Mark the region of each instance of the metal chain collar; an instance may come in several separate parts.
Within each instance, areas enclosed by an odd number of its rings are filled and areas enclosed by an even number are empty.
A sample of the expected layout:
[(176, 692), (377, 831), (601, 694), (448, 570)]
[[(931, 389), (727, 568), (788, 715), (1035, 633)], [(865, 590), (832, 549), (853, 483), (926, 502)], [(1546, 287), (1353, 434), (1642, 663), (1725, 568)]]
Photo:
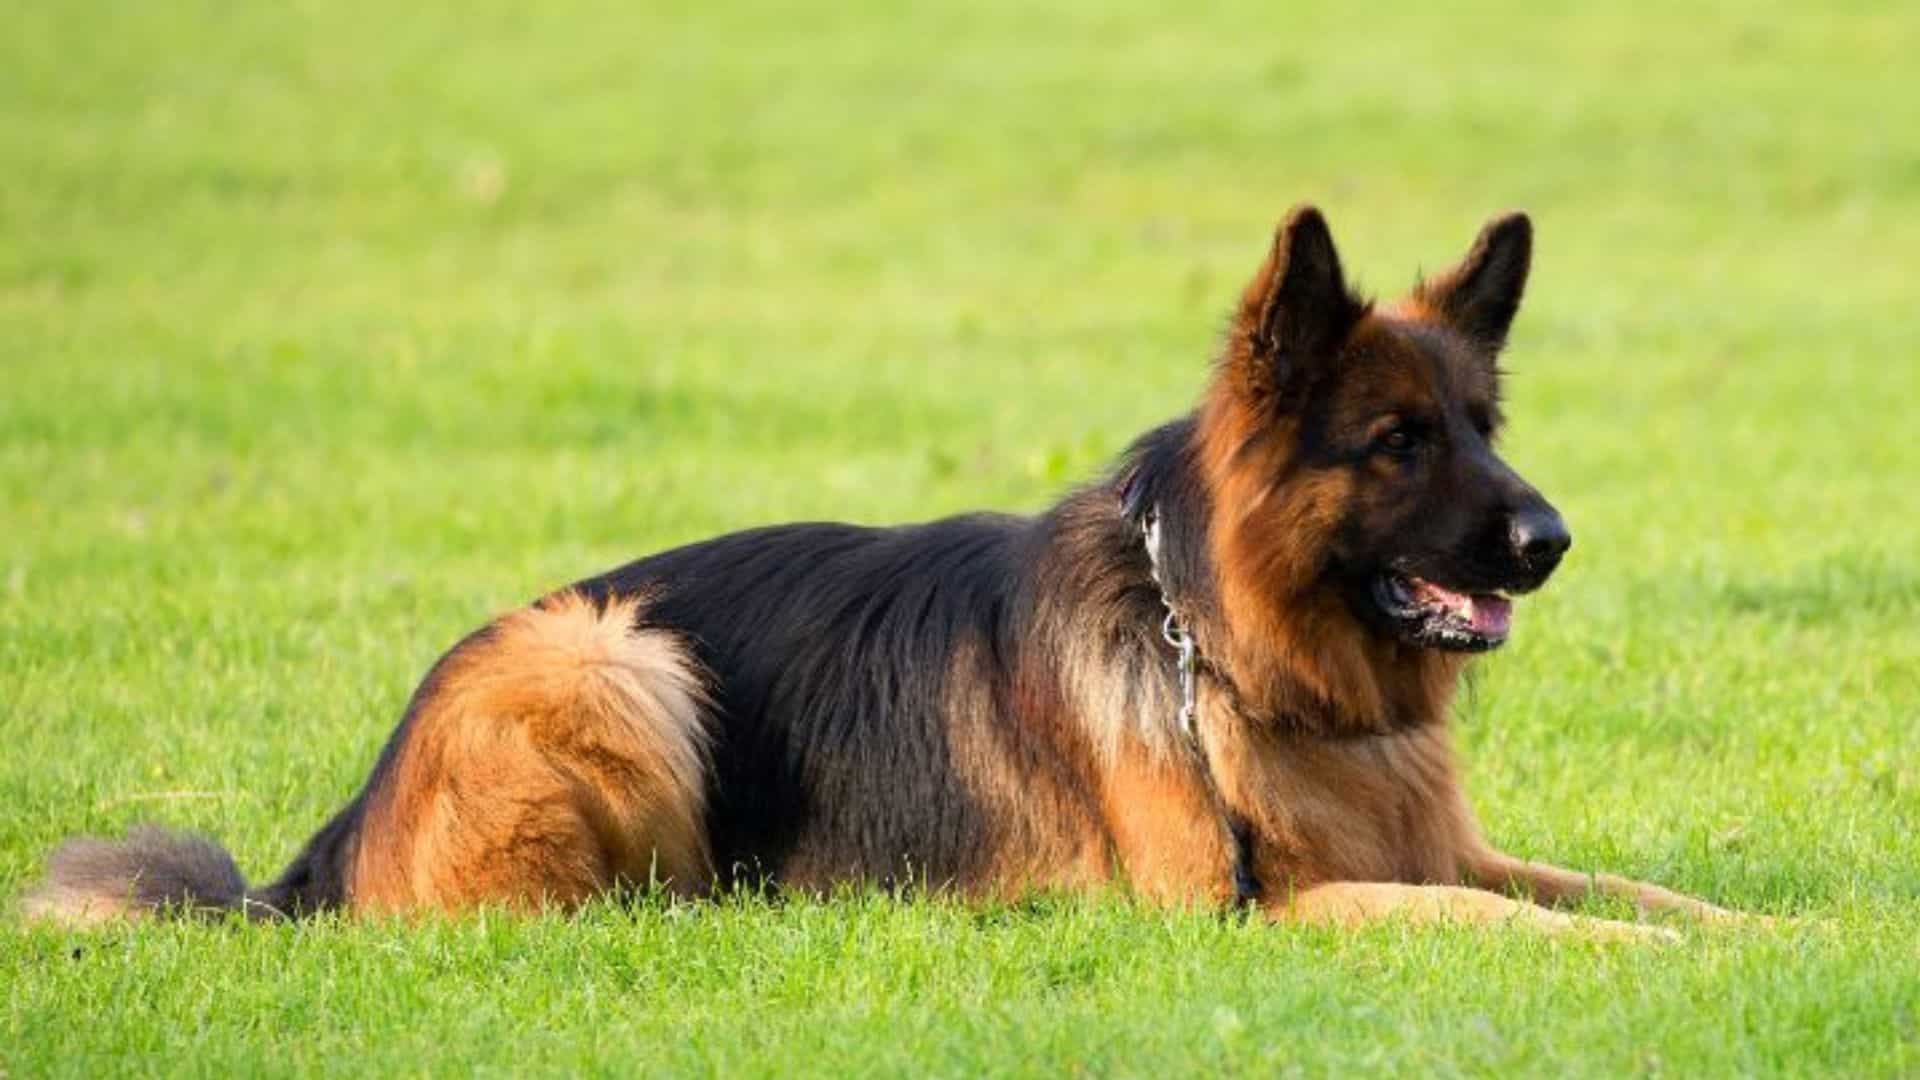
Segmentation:
[(1249, 835), (1237, 820), (1215, 781), (1204, 741), (1197, 728), (1197, 648), (1191, 632), (1172, 601), (1162, 574), (1162, 538), (1158, 505), (1148, 508), (1142, 520), (1143, 541), (1149, 558), (1150, 573), (1166, 612), (1161, 629), (1163, 641), (1176, 650), (1181, 696), (1178, 725), (1197, 762), (1206, 793), (1222, 829), (1229, 851), (1233, 852), (1232, 879), (1236, 904), (1243, 909), (1257, 903), (1261, 894), (1260, 885), (1252, 870)]
[(1161, 630), (1163, 640), (1176, 651), (1181, 697), (1181, 705), (1177, 717), (1180, 730), (1189, 740), (1197, 740), (1197, 650), (1192, 636), (1171, 600), (1161, 570), (1162, 537), (1158, 509), (1156, 505), (1145, 513), (1142, 525), (1143, 538), (1149, 560), (1150, 574), (1157, 588), (1166, 614)]

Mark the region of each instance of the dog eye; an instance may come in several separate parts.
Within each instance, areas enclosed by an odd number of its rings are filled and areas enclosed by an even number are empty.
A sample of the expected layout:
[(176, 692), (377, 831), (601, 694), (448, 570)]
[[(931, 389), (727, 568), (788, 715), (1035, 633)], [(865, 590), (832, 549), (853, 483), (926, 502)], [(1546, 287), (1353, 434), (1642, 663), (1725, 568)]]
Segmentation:
[(1412, 453), (1419, 444), (1419, 437), (1406, 426), (1398, 426), (1389, 430), (1378, 439), (1379, 448), (1391, 454), (1403, 456)]

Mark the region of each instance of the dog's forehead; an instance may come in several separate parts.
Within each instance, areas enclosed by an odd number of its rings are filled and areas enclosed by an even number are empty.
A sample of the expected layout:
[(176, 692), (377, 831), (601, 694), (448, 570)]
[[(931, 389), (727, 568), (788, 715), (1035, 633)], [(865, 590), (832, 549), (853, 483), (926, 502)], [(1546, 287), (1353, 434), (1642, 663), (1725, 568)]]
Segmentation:
[(1497, 372), (1495, 364), (1465, 337), (1445, 327), (1421, 320), (1376, 316), (1364, 321), (1350, 341), (1350, 358), (1354, 368), (1351, 386), (1363, 396), (1397, 399), (1407, 404), (1427, 403), (1434, 404), (1487, 401), (1497, 396)]

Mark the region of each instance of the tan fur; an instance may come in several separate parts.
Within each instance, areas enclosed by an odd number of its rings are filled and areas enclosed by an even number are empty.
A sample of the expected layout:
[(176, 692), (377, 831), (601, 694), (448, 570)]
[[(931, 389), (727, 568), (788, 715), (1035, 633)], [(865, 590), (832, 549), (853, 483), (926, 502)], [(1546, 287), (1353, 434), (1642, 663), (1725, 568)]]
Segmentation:
[[(1052, 657), (1066, 700), (1077, 715), (1089, 718), (1095, 750), (1104, 762), (1115, 762), (1139, 750), (1162, 760), (1178, 751), (1178, 740), (1166, 721), (1170, 702), (1152, 691), (1146, 680), (1135, 675), (1116, 678), (1110, 666), (1112, 642), (1123, 633), (1096, 633), (1094, 627), (1071, 625), (1056, 636), (1065, 640), (1057, 656)], [(1143, 657), (1141, 663), (1158, 663), (1159, 657)]]
[(121, 922), (138, 921), (152, 916), (150, 909), (94, 890), (44, 885), (22, 897), (19, 910), (22, 920), (29, 923), (43, 922), (71, 929), (86, 929)]
[[(1291, 241), (1292, 230), (1319, 226), (1314, 211), (1292, 214), (1244, 295), (1219, 368), (1198, 413), (1196, 454), (1213, 505), (1209, 532), (1219, 607), (1199, 643), (1219, 672), (1204, 685), (1200, 726), (1208, 763), (1204, 773), (1157, 752), (1134, 761), (1105, 759), (1109, 828), (1148, 859), (1121, 859), (1136, 889), (1159, 896), (1194, 897), (1218, 889), (1224, 848), (1204, 839), (1205, 826), (1219, 821), (1208, 788), (1251, 836), (1249, 858), (1264, 907), (1278, 919), (1340, 925), (1375, 920), (1501, 922), (1622, 939), (1666, 935), (1659, 929), (1564, 916), (1493, 890), (1555, 905), (1595, 892), (1628, 898), (1644, 909), (1719, 918), (1730, 913), (1661, 888), (1606, 875), (1583, 875), (1502, 855), (1486, 845), (1456, 775), (1447, 716), (1465, 657), (1412, 647), (1369, 633), (1321, 579), (1327, 547), (1360, 496), (1349, 472), (1297, 468), (1289, 456), (1302, 441), (1295, 412), (1279, 407), (1281, 367), (1268, 336), (1289, 251), (1303, 250), (1324, 269), (1331, 260)], [(1352, 300), (1338, 377), (1357, 414), (1335, 422), (1366, 424), (1379, 401), (1457, 400), (1497, 417), (1494, 371), (1489, 358), (1447, 352), (1434, 361), (1407, 348), (1396, 331), (1452, 317), (1447, 293), (1489, 259), (1489, 230), (1461, 267), (1381, 313)]]
[(1303, 924), (1353, 928), (1371, 923), (1400, 921), (1413, 926), (1449, 925), (1509, 926), (1563, 936), (1610, 941), (1674, 941), (1679, 935), (1660, 927), (1564, 914), (1476, 889), (1453, 886), (1428, 886), (1373, 882), (1339, 882), (1305, 890), (1268, 907), (1268, 914), (1276, 920)]
[[(1087, 794), (1073, 782), (1091, 766), (1092, 752), (1085, 739), (1076, 737), (1057, 701), (1032, 695), (1011, 711), (994, 700), (992, 677), (977, 643), (964, 643), (955, 651), (948, 680), (947, 731), (949, 758), (962, 784), (985, 813), (988, 834), (977, 841), (985, 860), (962, 886), (970, 894), (1010, 899), (1037, 888), (1085, 889), (1110, 879), (1109, 846), (1090, 809)], [(1038, 759), (1032, 751), (1043, 747), (1050, 752)]]
[(1133, 893), (1170, 906), (1221, 905), (1231, 900), (1233, 855), (1220, 818), (1189, 764), (1137, 745), (1110, 758), (1101, 778), (1103, 815), (1114, 844), (1116, 868)]
[[(1132, 611), (1086, 604), (1084, 599), (1111, 591), (1112, 583), (1101, 578), (1102, 567), (1068, 559), (1061, 568), (1062, 586), (1039, 597), (1031, 640), (1035, 651), (1020, 674), (1022, 697), (1018, 704), (1053, 718), (1072, 717), (1065, 730), (1086, 733), (1100, 762), (1111, 762), (1142, 748), (1162, 759), (1179, 751), (1179, 739), (1167, 721), (1175, 705), (1157, 676), (1164, 671), (1165, 657), (1157, 626), (1141, 627)], [(1110, 526), (1113, 507), (1104, 503), (1092, 506), (1077, 504), (1063, 509), (1063, 534), (1100, 535)]]
[(1251, 822), (1263, 841), (1255, 855), (1256, 875), (1263, 881), (1300, 888), (1337, 880), (1395, 881), (1458, 884), (1481, 845), (1478, 831), (1456, 781), (1448, 731), (1440, 724), (1396, 734), (1342, 739), (1276, 731), (1219, 709), (1209, 719), (1207, 730), (1216, 780), (1226, 801)]
[(635, 628), (641, 601), (624, 597), (602, 607), (571, 591), (506, 616), (450, 657), (413, 720), (392, 770), (372, 796), (349, 880), (351, 902), (358, 911), (392, 911), (497, 904), (519, 907), (571, 906), (620, 885), (661, 882), (682, 893), (703, 892), (713, 877), (702, 823), (706, 738), (702, 683), (682, 643), (667, 632)]
[[(877, 773), (847, 768), (862, 747), (816, 747), (798, 762), (802, 826), (768, 867), (785, 887), (819, 890), (905, 872), (923, 839), (940, 862), (934, 887), (1007, 898), (1036, 889), (1098, 889), (1118, 879), (1140, 896), (1175, 907), (1252, 900), (1276, 920), (1340, 927), (1381, 920), (1499, 924), (1610, 938), (1667, 937), (1664, 930), (1555, 914), (1544, 907), (1596, 893), (1627, 898), (1644, 910), (1727, 918), (1731, 913), (1652, 885), (1522, 861), (1487, 846), (1457, 778), (1447, 716), (1465, 658), (1368, 631), (1336, 582), (1341, 530), (1359, 522), (1392, 537), (1419, 504), (1379, 494), (1388, 464), (1333, 456), (1341, 444), (1295, 430), (1305, 412), (1287, 409), (1283, 346), (1341, 347), (1309, 375), (1339, 378), (1330, 422), (1349, 432), (1400, 423), (1395, 411), (1446, 402), (1490, 425), (1497, 409), (1491, 351), (1472, 354), (1431, 326), (1443, 318), (1488, 320), (1486, 305), (1450, 295), (1461, 283), (1524, 274), (1526, 256), (1498, 237), (1531, 236), (1521, 217), (1487, 231), (1467, 263), (1395, 306), (1376, 311), (1347, 296), (1323, 223), (1311, 208), (1295, 211), (1248, 290), (1186, 447), (1205, 487), (1211, 587), (1182, 612), (1202, 656), (1197, 741), (1178, 728), (1173, 651), (1163, 643), (1143, 553), (1117, 534), (1118, 499), (1077, 498), (1054, 520), (1036, 608), (1020, 612), (1013, 646), (970, 623), (952, 638), (942, 700), (905, 705), (939, 710), (939, 734), (911, 726)], [(705, 822), (710, 700), (686, 643), (644, 623), (645, 597), (594, 599), (569, 591), (505, 616), (449, 654), (424, 683), (392, 757), (375, 776), (351, 850), (344, 889), (357, 912), (569, 907), (621, 887), (659, 881), (680, 894), (703, 894), (716, 879)], [(116, 896), (136, 882), (234, 911), (252, 903), (228, 856), (202, 841), (151, 835), (118, 845), (84, 842), (56, 856), (53, 880), (28, 898), (28, 915), (84, 924), (142, 913)], [(945, 800), (926, 835), (914, 835), (911, 803), (877, 801), (872, 782), (901, 774), (909, 799)], [(880, 725), (896, 717), (843, 717), (827, 700), (824, 717)], [(1312, 468), (1314, 457), (1354, 462), (1352, 468)]]
[(1469, 866), (1469, 879), (1481, 888), (1495, 889), (1529, 898), (1539, 904), (1552, 905), (1578, 901), (1590, 895), (1608, 896), (1630, 901), (1642, 914), (1677, 913), (1709, 920), (1750, 919), (1754, 918), (1651, 884), (1602, 873), (1581, 873), (1541, 863), (1526, 861), (1483, 847)]
[(1213, 492), (1212, 544), (1227, 635), (1216, 658), (1245, 697), (1302, 724), (1318, 724), (1328, 733), (1385, 732), (1445, 715), (1463, 662), (1453, 654), (1411, 649), (1373, 638), (1346, 612), (1343, 601), (1316, 588), (1321, 549), (1345, 508), (1346, 480), (1334, 474), (1275, 481), (1287, 475), (1286, 433), (1277, 426), (1263, 432), (1254, 406), (1230, 376), (1217, 379), (1200, 414), (1201, 459)]

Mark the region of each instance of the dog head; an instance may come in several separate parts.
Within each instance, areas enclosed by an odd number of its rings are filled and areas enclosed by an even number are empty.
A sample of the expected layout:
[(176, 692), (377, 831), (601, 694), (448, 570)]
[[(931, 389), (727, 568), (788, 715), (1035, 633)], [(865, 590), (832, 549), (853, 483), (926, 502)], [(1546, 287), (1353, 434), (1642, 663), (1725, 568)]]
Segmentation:
[(1509, 635), (1512, 596), (1541, 587), (1571, 544), (1570, 533), (1553, 507), (1499, 456), (1500, 374), (1496, 361), (1521, 300), (1530, 264), (1531, 222), (1517, 212), (1490, 221), (1462, 261), (1391, 306), (1375, 307), (1350, 292), (1325, 219), (1312, 207), (1301, 207), (1282, 223), (1266, 261), (1245, 290), (1199, 429), (1215, 500), (1215, 550), (1228, 617), (1253, 626), (1289, 624), (1295, 651), (1331, 653), (1343, 618), (1373, 641), (1434, 652), (1478, 652), (1499, 646)]

